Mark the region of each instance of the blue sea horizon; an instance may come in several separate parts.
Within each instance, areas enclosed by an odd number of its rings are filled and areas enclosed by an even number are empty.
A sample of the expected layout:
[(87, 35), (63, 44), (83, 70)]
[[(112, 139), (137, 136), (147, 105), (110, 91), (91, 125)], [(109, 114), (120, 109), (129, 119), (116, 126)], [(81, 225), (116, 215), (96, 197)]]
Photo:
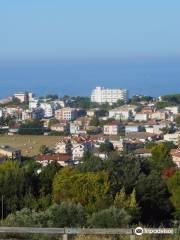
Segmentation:
[(76, 96), (89, 96), (93, 88), (97, 86), (101, 86), (115, 88), (125, 88), (129, 90), (131, 96), (137, 94), (156, 96), (168, 94), (180, 93), (180, 59), (166, 59), (152, 59), (142, 59), (100, 60), (62, 60), (16, 61), (0, 61), (0, 99), (19, 91), (32, 91), (37, 95), (42, 96), (50, 93), (57, 94), (61, 96), (65, 95)]

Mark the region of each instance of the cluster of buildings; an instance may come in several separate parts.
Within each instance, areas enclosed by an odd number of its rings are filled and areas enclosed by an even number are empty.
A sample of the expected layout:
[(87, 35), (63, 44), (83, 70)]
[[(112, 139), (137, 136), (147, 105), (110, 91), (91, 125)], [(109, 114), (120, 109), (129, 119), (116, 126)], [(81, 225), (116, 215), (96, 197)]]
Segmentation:
[[(151, 152), (145, 146), (149, 143), (154, 143), (173, 142), (177, 147), (177, 149), (172, 149), (170, 153), (175, 164), (180, 168), (180, 150), (178, 149), (180, 136), (180, 132), (176, 124), (175, 120), (180, 114), (180, 106), (167, 107), (163, 109), (156, 109), (156, 105), (154, 101), (150, 102), (143, 101), (136, 105), (128, 104), (128, 91), (124, 89), (107, 89), (98, 87), (92, 91), (91, 97), (91, 101), (101, 104), (108, 103), (111, 105), (119, 100), (125, 103), (121, 106), (115, 108), (111, 107), (107, 112), (101, 108), (89, 109), (72, 108), (70, 103), (60, 100), (38, 99), (31, 93), (18, 93), (13, 96), (19, 99), (21, 103), (28, 103), (28, 108), (24, 109), (18, 106), (5, 107), (0, 110), (0, 116), (14, 116), (18, 122), (22, 122), (28, 120), (38, 119), (42, 121), (46, 130), (47, 128), (46, 136), (50, 132), (55, 132), (60, 134), (59, 140), (53, 149), (54, 154), (39, 155), (35, 157), (37, 161), (44, 165), (52, 161), (57, 161), (63, 166), (70, 164), (75, 164), (79, 163), (86, 152), (91, 152), (95, 155), (105, 159), (107, 154), (99, 151), (100, 144), (106, 141), (110, 141), (118, 152), (129, 151), (133, 152), (135, 155), (143, 157), (151, 157)], [(11, 127), (9, 134), (17, 134)], [(0, 150), (0, 154), (2, 153), (1, 149), (8, 149), (3, 146)], [(94, 124), (95, 120), (98, 124)]]

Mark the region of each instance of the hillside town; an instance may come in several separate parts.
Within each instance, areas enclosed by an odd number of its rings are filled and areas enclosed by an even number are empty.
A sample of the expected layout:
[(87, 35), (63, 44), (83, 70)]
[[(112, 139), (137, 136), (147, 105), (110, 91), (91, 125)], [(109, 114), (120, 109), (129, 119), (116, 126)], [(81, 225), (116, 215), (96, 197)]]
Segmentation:
[[(72, 165), (81, 163), (84, 154), (89, 152), (99, 157), (104, 160), (108, 157), (108, 152), (111, 148), (120, 153), (129, 152), (141, 157), (151, 157), (151, 146), (164, 143), (172, 143), (170, 154), (175, 168), (180, 168), (180, 151), (179, 147), (180, 131), (180, 96), (164, 96), (157, 98), (146, 96), (134, 96), (130, 98), (127, 89), (109, 89), (101, 87), (96, 87), (92, 92), (90, 98), (74, 97), (65, 96), (61, 98), (56, 95), (48, 95), (45, 97), (36, 97), (34, 93), (28, 92), (16, 93), (12, 96), (5, 99), (0, 99), (0, 126), (1, 136), (31, 135), (58, 136), (56, 144), (52, 147), (46, 146), (42, 146), (42, 150), (33, 157), (38, 162), (45, 166), (50, 162), (58, 162), (61, 166)], [(21, 158), (21, 149), (2, 143), (0, 149), (0, 160), (2, 162), (9, 158), (16, 159)]]

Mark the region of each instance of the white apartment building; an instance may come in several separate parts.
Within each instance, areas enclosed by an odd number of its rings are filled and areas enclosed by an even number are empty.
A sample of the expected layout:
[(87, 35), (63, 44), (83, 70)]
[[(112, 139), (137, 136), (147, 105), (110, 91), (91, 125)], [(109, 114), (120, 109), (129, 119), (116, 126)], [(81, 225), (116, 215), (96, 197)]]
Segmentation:
[(29, 109), (33, 109), (39, 107), (39, 99), (33, 98), (29, 100)]
[(122, 108), (117, 108), (115, 109), (109, 110), (109, 118), (113, 118), (117, 120), (128, 120), (132, 119), (133, 115), (132, 111), (127, 109), (128, 110), (120, 109)]
[(128, 101), (128, 90), (126, 89), (112, 89), (101, 87), (97, 87), (92, 91), (91, 96), (91, 102), (95, 102), (100, 104), (107, 103), (111, 104), (115, 103), (119, 100), (126, 102)]
[(41, 107), (44, 111), (44, 117), (49, 118), (53, 117), (54, 115), (54, 109), (52, 104), (46, 103), (40, 103), (40, 109)]

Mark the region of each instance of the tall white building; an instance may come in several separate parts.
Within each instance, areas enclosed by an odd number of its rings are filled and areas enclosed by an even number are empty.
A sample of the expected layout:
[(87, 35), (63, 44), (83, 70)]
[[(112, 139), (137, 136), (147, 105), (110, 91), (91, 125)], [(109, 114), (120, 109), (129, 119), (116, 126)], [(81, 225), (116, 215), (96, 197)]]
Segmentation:
[(112, 89), (101, 87), (97, 87), (92, 91), (91, 96), (91, 102), (94, 102), (102, 104), (103, 103), (107, 103), (111, 104), (115, 103), (119, 100), (121, 100), (125, 102), (125, 104), (128, 100), (128, 90), (126, 89)]

